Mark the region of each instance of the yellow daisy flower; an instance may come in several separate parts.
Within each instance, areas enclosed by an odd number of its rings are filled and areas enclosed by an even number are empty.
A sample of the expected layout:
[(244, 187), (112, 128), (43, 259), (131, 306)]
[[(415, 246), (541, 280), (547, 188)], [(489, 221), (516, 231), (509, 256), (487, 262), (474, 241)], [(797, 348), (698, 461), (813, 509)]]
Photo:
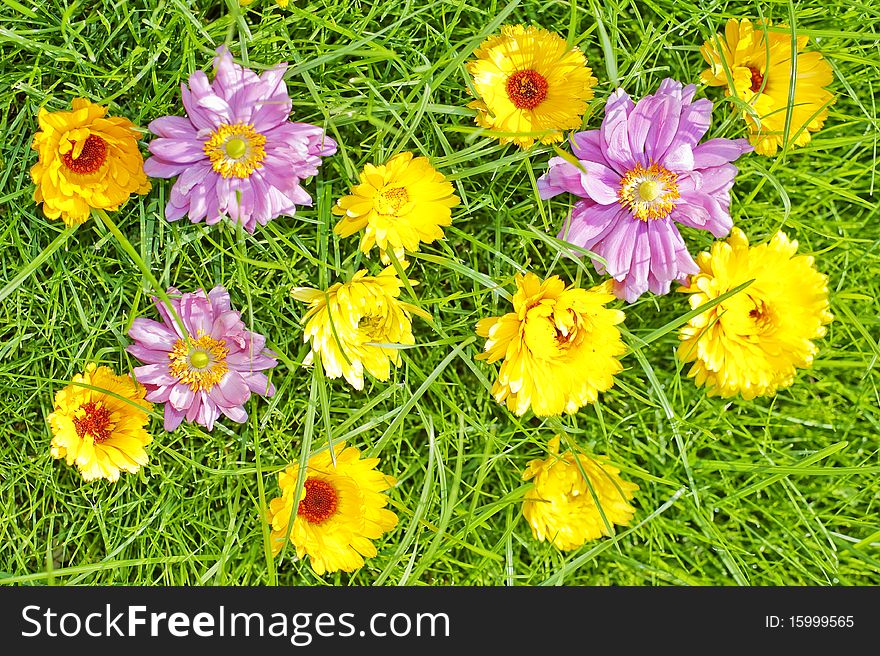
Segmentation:
[(360, 184), (352, 186), (351, 194), (339, 199), (332, 210), (335, 215), (342, 217), (333, 230), (340, 237), (347, 237), (361, 230), (365, 230), (360, 246), (362, 253), (368, 253), (374, 245), (378, 246), (383, 264), (388, 264), (387, 250), (392, 250), (399, 261), (403, 259), (405, 251), (417, 252), (421, 243), (430, 243), (445, 236), (441, 227), (451, 225), (451, 208), (459, 205), (459, 199), (453, 192), (453, 186), (443, 175), (434, 169), (425, 157), (414, 158), (412, 153), (404, 152), (394, 156), (382, 165), (367, 164), (359, 176)]
[(467, 63), (467, 69), (473, 80), (473, 85), (480, 98), (467, 106), (477, 110), (476, 122), (479, 126), (506, 134), (499, 137), (500, 143), (514, 143), (522, 148), (528, 148), (538, 140), (545, 144), (563, 141), (562, 131), (580, 128), (588, 100), (594, 97), (593, 88), (597, 81), (578, 47), (570, 47), (559, 34), (536, 27), (519, 25), (502, 27), (501, 34), (489, 37), (473, 52), (478, 59)]
[[(774, 155), (784, 144), (786, 117), (791, 85), (792, 44), (790, 32), (765, 32), (765, 26), (760, 22), (753, 26), (749, 19), (736, 20), (731, 18), (726, 25), (725, 35), (717, 34), (720, 49), (714, 39), (706, 40), (700, 51), (710, 68), (702, 72), (701, 79), (706, 85), (727, 87), (726, 95), (737, 97), (749, 105), (742, 110), (750, 131), (749, 141), (760, 155)], [(812, 132), (819, 130), (827, 118), (829, 106), (835, 101), (834, 95), (825, 88), (833, 82), (832, 69), (819, 52), (803, 52), (809, 38), (801, 35), (797, 40), (794, 100), (789, 128), (790, 146), (801, 146), (810, 142)]]
[(138, 147), (139, 133), (128, 119), (120, 117), (105, 117), (106, 108), (81, 97), (72, 101), (72, 111), (47, 112), (44, 108), (40, 109), (38, 119), (41, 130), (34, 137), (32, 148), (39, 153), (38, 161), (30, 171), (35, 184), (34, 200), (42, 205), (44, 214), (51, 219), (61, 218), (68, 227), (81, 224), (89, 218), (91, 208), (116, 210), (127, 201), (132, 193), (145, 194), (152, 188), (143, 169), (143, 158)]
[(65, 458), (68, 465), (76, 465), (86, 481), (102, 478), (112, 482), (118, 481), (120, 470), (135, 474), (148, 460), (145, 448), (153, 439), (146, 429), (152, 404), (145, 400), (145, 389), (128, 376), (118, 376), (108, 367), (88, 364), (84, 373), (73, 376), (71, 384), (56, 393), (53, 412), (47, 416), (54, 437), (51, 443), (51, 455), (55, 458)]
[(531, 460), (521, 478), (526, 481), (534, 480), (534, 485), (525, 494), (522, 511), (532, 530), (533, 536), (540, 541), (548, 541), (561, 550), (576, 549), (588, 541), (611, 535), (608, 527), (613, 525), (626, 526), (632, 519), (636, 510), (627, 502), (632, 499), (639, 486), (621, 478), (619, 468), (581, 453), (576, 455), (570, 452), (559, 455), (560, 436), (556, 435), (548, 444), (549, 458)]
[(359, 449), (338, 442), (334, 447), (336, 463), (334, 468), (329, 449), (309, 458), (305, 480), (292, 528), (289, 528), (298, 473), (298, 464), (294, 464), (278, 474), (282, 495), (270, 501), (268, 520), (271, 525), (271, 549), (276, 556), (281, 550), (289, 529), (289, 540), (296, 548), (298, 559), (308, 554), (312, 569), (319, 575), (340, 570), (350, 572), (364, 566), (364, 558), (374, 557), (377, 553), (373, 542), (396, 526), (399, 518), (390, 510), (386, 509), (388, 498), (383, 492), (396, 484), (396, 479), (377, 470), (379, 458), (360, 459)]
[[(390, 377), (390, 365), (401, 366), (400, 352), (394, 345), (411, 345), (415, 343), (411, 328), (411, 314), (430, 319), (430, 314), (413, 305), (399, 300), (402, 283), (392, 267), (387, 267), (377, 276), (368, 276), (366, 270), (359, 270), (348, 283), (335, 283), (326, 291), (309, 288), (294, 288), (290, 294), (298, 300), (309, 303), (310, 307), (303, 319), (305, 323), (304, 341), (311, 341), (311, 351), (303, 364), (311, 365), (314, 357), (319, 358), (326, 375), (331, 378), (344, 377), (355, 389), (362, 390), (364, 385), (363, 373), (365, 369), (378, 380), (385, 381)], [(417, 282), (410, 280), (412, 286)]]
[(679, 358), (684, 362), (694, 362), (688, 374), (700, 386), (706, 385), (710, 395), (729, 397), (740, 394), (746, 399), (774, 394), (777, 390), (792, 384), (798, 367), (809, 367), (818, 349), (812, 341), (825, 335), (826, 326), (833, 318), (829, 311), (827, 278), (816, 270), (812, 256), (796, 255), (798, 244), (780, 231), (766, 244), (750, 247), (746, 235), (735, 227), (727, 241), (716, 241), (709, 252), (702, 252), (697, 259), (700, 270), (680, 291), (690, 294), (690, 306), (694, 309), (749, 280), (755, 279), (747, 288), (694, 318), (680, 330)]
[(503, 316), (483, 319), (477, 323), (477, 335), (487, 338), (484, 352), (476, 357), (491, 362), (503, 360), (492, 394), (518, 416), (530, 409), (539, 417), (575, 412), (585, 404), (595, 402), (599, 391), (605, 391), (614, 384), (613, 375), (623, 370), (617, 358), (626, 351), (617, 327), (625, 318), (623, 311), (607, 309), (604, 305), (615, 299), (608, 283), (586, 290), (572, 286), (566, 287), (558, 275), (543, 281), (532, 273), (516, 276), (517, 291), (513, 298), (514, 311)]

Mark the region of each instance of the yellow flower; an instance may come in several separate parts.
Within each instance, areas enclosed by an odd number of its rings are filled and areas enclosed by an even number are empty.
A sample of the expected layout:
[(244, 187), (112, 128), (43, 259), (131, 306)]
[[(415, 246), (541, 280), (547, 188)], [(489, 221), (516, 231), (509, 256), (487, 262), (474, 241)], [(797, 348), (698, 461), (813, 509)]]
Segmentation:
[[(89, 364), (83, 374), (74, 375), (71, 384), (56, 393), (53, 412), (47, 418), (54, 436), (51, 443), (51, 453), (54, 458), (65, 458), (68, 465), (75, 464), (86, 481), (103, 478), (113, 482), (119, 478), (120, 470), (135, 474), (148, 460), (145, 448), (153, 440), (146, 429), (152, 404), (145, 400), (145, 389), (128, 376), (118, 376), (108, 367)], [(97, 389), (82, 386), (88, 385)]]
[(626, 350), (617, 327), (626, 317), (622, 311), (605, 308), (605, 304), (615, 299), (608, 283), (586, 290), (572, 286), (566, 287), (557, 275), (543, 281), (532, 273), (516, 276), (517, 291), (513, 298), (514, 311), (503, 316), (483, 319), (477, 323), (477, 335), (487, 338), (484, 352), (476, 357), (491, 363), (503, 359), (498, 378), (491, 390), (496, 400), (520, 416), (530, 408), (539, 417), (575, 412), (585, 404), (595, 402), (599, 391), (605, 391), (614, 385), (613, 375), (623, 370), (617, 359)]
[(281, 550), (289, 530), (289, 540), (296, 548), (298, 559), (308, 554), (312, 569), (319, 575), (340, 570), (350, 572), (364, 565), (364, 558), (374, 557), (377, 552), (373, 542), (396, 526), (399, 518), (387, 508), (387, 497), (383, 492), (396, 484), (396, 480), (377, 470), (378, 458), (360, 459), (359, 449), (338, 442), (334, 447), (336, 463), (334, 467), (329, 450), (324, 450), (310, 458), (293, 526), (289, 528), (298, 473), (298, 464), (294, 464), (278, 474), (282, 496), (271, 500), (268, 517), (271, 528), (271, 549), (276, 556)]
[(105, 117), (106, 108), (81, 98), (72, 101), (72, 111), (47, 112), (44, 108), (40, 109), (38, 119), (41, 130), (34, 137), (32, 148), (39, 153), (38, 163), (31, 168), (31, 175), (35, 183), (34, 200), (43, 204), (43, 212), (50, 219), (62, 219), (68, 227), (81, 224), (89, 218), (91, 208), (116, 210), (127, 201), (132, 193), (145, 194), (150, 190), (150, 184), (143, 169), (143, 158), (138, 147), (139, 133), (128, 119), (120, 117)]
[[(353, 387), (362, 391), (364, 384), (363, 369), (382, 382), (390, 377), (390, 364), (401, 365), (399, 349), (394, 345), (411, 345), (415, 343), (411, 328), (411, 314), (430, 319), (430, 314), (413, 305), (399, 300), (402, 283), (392, 267), (387, 267), (377, 276), (368, 276), (366, 270), (357, 271), (350, 282), (334, 284), (326, 291), (309, 288), (294, 288), (290, 294), (298, 300), (309, 303), (310, 307), (304, 318), (305, 326), (304, 341), (311, 341), (311, 350), (304, 363), (310, 365), (315, 357), (319, 358), (326, 375), (332, 378), (344, 377)], [(418, 284), (410, 279), (410, 285)]]
[[(760, 155), (774, 155), (784, 144), (786, 116), (791, 86), (792, 44), (790, 32), (765, 32), (765, 26), (759, 21), (754, 27), (749, 19), (731, 20), (727, 23), (725, 35), (717, 35), (720, 51), (714, 39), (707, 40), (700, 50), (709, 67), (701, 75), (701, 79), (706, 85), (727, 87), (726, 96), (734, 95), (749, 106), (743, 108), (743, 114), (750, 131), (749, 141)], [(790, 146), (802, 146), (810, 142), (810, 133), (819, 130), (826, 120), (829, 107), (836, 99), (825, 87), (833, 82), (832, 69), (819, 52), (802, 52), (809, 40), (805, 35), (797, 38), (795, 90), (789, 130)]]
[(680, 330), (679, 358), (684, 362), (694, 362), (688, 374), (698, 385), (707, 387), (710, 395), (730, 397), (740, 393), (746, 399), (774, 394), (777, 390), (792, 385), (797, 367), (809, 367), (818, 349), (811, 340), (822, 337), (833, 318), (829, 311), (827, 278), (816, 270), (812, 256), (796, 255), (798, 243), (779, 231), (769, 243), (751, 247), (745, 234), (735, 227), (726, 242), (716, 241), (709, 252), (702, 252), (697, 259), (700, 270), (681, 291), (690, 294), (690, 306), (694, 309), (753, 278), (751, 285), (728, 299), (694, 318)]
[(532, 529), (534, 537), (541, 541), (547, 540), (561, 550), (576, 549), (588, 541), (612, 534), (608, 527), (615, 525), (626, 526), (631, 520), (636, 510), (628, 503), (639, 488), (636, 484), (623, 480), (619, 475), (619, 469), (607, 463), (580, 453), (576, 455), (570, 452), (559, 455), (560, 436), (556, 435), (548, 444), (549, 458), (530, 461), (522, 477), (524, 481), (534, 480), (534, 485), (525, 494), (522, 512)]
[(563, 141), (562, 130), (579, 129), (589, 99), (593, 98), (593, 87), (597, 81), (578, 47), (571, 47), (557, 34), (540, 28), (520, 25), (502, 27), (502, 34), (489, 37), (474, 52), (478, 60), (467, 62), (467, 69), (473, 79), (473, 85), (480, 98), (468, 105), (477, 110), (476, 122), (479, 126), (507, 134), (498, 138), (502, 144), (512, 142), (523, 148), (528, 148), (538, 140), (545, 144)]
[(374, 245), (378, 246), (383, 264), (388, 264), (387, 250), (392, 250), (398, 260), (402, 260), (405, 251), (418, 252), (420, 242), (430, 243), (443, 237), (442, 227), (451, 225), (451, 208), (459, 205), (459, 199), (453, 192), (453, 185), (423, 157), (413, 158), (413, 153), (405, 152), (394, 156), (382, 165), (367, 164), (359, 176), (360, 184), (352, 186), (352, 194), (339, 199), (332, 212), (342, 217), (333, 230), (341, 237), (347, 237), (361, 230), (365, 230), (360, 246), (362, 253), (368, 253)]

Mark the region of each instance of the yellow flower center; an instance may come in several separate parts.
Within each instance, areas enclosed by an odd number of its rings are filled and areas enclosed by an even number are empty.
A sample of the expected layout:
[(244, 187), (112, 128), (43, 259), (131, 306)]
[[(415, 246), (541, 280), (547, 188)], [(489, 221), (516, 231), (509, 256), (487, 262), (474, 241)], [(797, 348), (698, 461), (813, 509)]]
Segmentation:
[(203, 149), (210, 160), (214, 170), (225, 178), (233, 177), (245, 178), (252, 174), (254, 170), (262, 166), (261, 162), (265, 159), (264, 147), (266, 140), (265, 136), (256, 132), (250, 124), (237, 123), (233, 125), (227, 124), (223, 125), (212, 134), (210, 139), (204, 144)]
[(178, 339), (169, 355), (170, 361), (170, 373), (181, 382), (189, 385), (192, 391), (209, 391), (221, 380), (228, 370), (226, 359), (229, 352), (223, 340), (216, 340), (208, 335), (202, 335), (187, 345), (183, 339)]
[(517, 108), (530, 110), (535, 108), (545, 100), (548, 92), (548, 83), (545, 77), (533, 70), (522, 70), (514, 73), (508, 78), (506, 89), (508, 97)]
[(383, 317), (376, 315), (367, 315), (360, 318), (358, 324), (359, 330), (363, 331), (370, 340), (380, 336), (382, 333), (381, 329), (384, 322)]
[(61, 160), (68, 169), (78, 174), (86, 175), (97, 172), (107, 159), (107, 144), (105, 140), (94, 134), (90, 133), (77, 154), (78, 143), (70, 140), (71, 149), (61, 155)]
[(406, 189), (402, 187), (396, 187), (390, 188), (386, 187), (377, 193), (375, 199), (375, 205), (376, 209), (380, 214), (387, 215), (396, 215), (409, 201), (409, 195)]
[(329, 482), (319, 479), (307, 479), (304, 483), (305, 496), (298, 505), (297, 514), (311, 524), (321, 524), (336, 512), (339, 500), (337, 491)]
[(676, 181), (678, 176), (656, 163), (646, 169), (639, 163), (621, 179), (618, 197), (620, 204), (630, 209), (634, 217), (644, 221), (665, 218), (671, 212), (675, 205), (674, 201), (680, 197)]
[(754, 323), (755, 327), (759, 333), (765, 333), (774, 329), (777, 322), (776, 314), (772, 309), (764, 300), (753, 300), (755, 303), (755, 307), (749, 311), (749, 317)]
[(91, 401), (79, 406), (73, 419), (74, 426), (78, 436), (82, 439), (91, 436), (95, 444), (100, 444), (111, 437), (113, 426), (108, 408), (101, 401)]

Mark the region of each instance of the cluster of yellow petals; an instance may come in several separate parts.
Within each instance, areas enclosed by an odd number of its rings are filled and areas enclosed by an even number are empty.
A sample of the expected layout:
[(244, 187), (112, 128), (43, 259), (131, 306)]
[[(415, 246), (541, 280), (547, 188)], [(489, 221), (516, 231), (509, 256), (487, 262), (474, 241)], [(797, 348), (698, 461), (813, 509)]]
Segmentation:
[(798, 243), (779, 231), (768, 243), (750, 247), (746, 235), (735, 227), (727, 241), (716, 241), (709, 252), (702, 252), (697, 259), (700, 270), (681, 291), (689, 294), (692, 310), (750, 280), (755, 279), (748, 287), (694, 318), (681, 329), (678, 356), (683, 362), (694, 362), (688, 374), (698, 385), (707, 387), (710, 394), (728, 397), (740, 394), (746, 399), (774, 394), (778, 389), (792, 385), (797, 368), (809, 367), (818, 349), (812, 340), (825, 336), (826, 326), (833, 318), (829, 310), (827, 278), (816, 270), (812, 256), (796, 255)]
[(413, 253), (418, 251), (420, 243), (430, 243), (443, 237), (443, 227), (451, 224), (451, 209), (459, 204), (459, 199), (453, 192), (453, 186), (430, 163), (426, 157), (414, 157), (409, 151), (395, 155), (382, 165), (367, 164), (359, 176), (360, 184), (352, 186), (351, 194), (339, 199), (332, 210), (335, 215), (342, 217), (334, 228), (335, 233), (344, 238), (363, 230), (360, 248), (363, 253), (369, 253), (374, 246), (378, 246), (383, 264), (389, 264), (388, 251), (392, 251), (399, 262), (403, 259), (406, 251)]
[(534, 537), (541, 541), (548, 541), (561, 550), (576, 549), (588, 541), (611, 535), (611, 528), (615, 525), (626, 526), (631, 520), (636, 510), (630, 503), (638, 486), (621, 478), (619, 469), (605, 462), (580, 453), (559, 454), (560, 438), (557, 434), (548, 444), (549, 457), (530, 461), (522, 477), (526, 481), (533, 481), (533, 485), (525, 494), (522, 511), (532, 530)]
[(89, 364), (84, 373), (75, 375), (71, 384), (56, 393), (53, 412), (47, 417), (54, 436), (51, 443), (51, 453), (54, 458), (65, 458), (68, 465), (76, 465), (86, 482), (101, 478), (113, 482), (119, 479), (120, 470), (135, 474), (148, 460), (145, 448), (153, 440), (146, 429), (152, 404), (145, 400), (146, 389), (127, 376), (118, 376), (108, 367)]
[(588, 102), (594, 95), (593, 88), (597, 81), (578, 47), (570, 47), (563, 38), (554, 32), (532, 26), (508, 25), (502, 27), (501, 34), (487, 38), (474, 52), (477, 59), (466, 63), (478, 98), (468, 106), (477, 110), (476, 123), (497, 133), (500, 143), (514, 143), (522, 148), (528, 148), (538, 141), (545, 144), (563, 141), (562, 131), (580, 128)]
[[(317, 356), (326, 375), (331, 378), (344, 377), (355, 389), (362, 390), (364, 385), (364, 369), (381, 382), (390, 378), (390, 365), (400, 366), (401, 358), (398, 346), (415, 344), (411, 328), (411, 316), (415, 314), (429, 319), (430, 315), (414, 305), (399, 300), (402, 284), (392, 267), (387, 267), (377, 276), (369, 276), (366, 270), (359, 270), (348, 283), (334, 283), (327, 291), (309, 288), (294, 288), (290, 294), (298, 300), (309, 303), (310, 307), (303, 319), (305, 323), (304, 341), (311, 341), (311, 350), (304, 364), (311, 364)], [(410, 280), (412, 286), (417, 282)]]
[(625, 318), (624, 312), (604, 307), (615, 298), (608, 283), (587, 290), (572, 286), (567, 287), (557, 275), (543, 281), (533, 273), (516, 276), (517, 291), (513, 298), (514, 311), (503, 316), (484, 319), (477, 324), (477, 335), (487, 338), (485, 352), (476, 356), (491, 363), (502, 359), (499, 375), (491, 391), (498, 402), (503, 403), (515, 414), (522, 415), (530, 408), (538, 417), (574, 413), (582, 406), (596, 401), (599, 392), (609, 389), (614, 383), (613, 376), (623, 370), (617, 358), (626, 351), (617, 327)]
[[(729, 19), (725, 33), (705, 42), (700, 51), (710, 68), (702, 72), (701, 79), (706, 85), (727, 87), (726, 96), (735, 96), (745, 104), (742, 113), (750, 129), (749, 139), (758, 154), (773, 156), (785, 141), (785, 127), (791, 91), (791, 79), (796, 79), (789, 128), (790, 146), (802, 146), (810, 142), (812, 133), (821, 128), (835, 99), (833, 94), (825, 88), (833, 81), (833, 70), (818, 51), (804, 52), (809, 37), (797, 36), (797, 49), (793, 52), (790, 30), (771, 30), (770, 22), (753, 24), (749, 19)], [(793, 55), (796, 71), (793, 77)]]
[[(299, 469), (298, 463), (279, 473), (281, 496), (270, 501), (268, 519), (271, 526), (271, 548), (275, 556), (281, 551), (287, 538), (294, 545), (298, 558), (309, 556), (312, 569), (319, 575), (340, 570), (350, 572), (363, 566), (365, 558), (374, 557), (377, 552), (373, 542), (396, 526), (398, 519), (394, 512), (387, 509), (388, 498), (384, 491), (394, 486), (397, 480), (378, 471), (379, 458), (360, 458), (359, 449), (338, 442), (334, 447), (335, 467), (328, 448), (309, 458), (303, 487), (294, 513), (294, 497)], [(313, 493), (317, 498), (309, 499)]]
[(62, 219), (67, 226), (79, 225), (89, 219), (91, 208), (115, 211), (127, 201), (132, 193), (145, 194), (152, 188), (143, 169), (143, 158), (138, 147), (139, 133), (127, 118), (106, 116), (106, 108), (81, 98), (72, 101), (72, 111), (49, 112), (41, 107), (38, 117), (40, 129), (34, 137), (32, 148), (39, 153), (38, 161), (30, 171), (35, 184), (34, 201), (43, 204), (43, 212), (50, 219)]

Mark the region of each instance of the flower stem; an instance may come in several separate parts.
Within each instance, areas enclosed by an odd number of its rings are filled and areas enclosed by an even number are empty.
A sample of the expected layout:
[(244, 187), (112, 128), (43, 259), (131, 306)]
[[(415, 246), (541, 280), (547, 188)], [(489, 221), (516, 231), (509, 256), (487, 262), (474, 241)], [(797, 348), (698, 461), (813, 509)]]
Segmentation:
[(189, 344), (190, 340), (189, 333), (174, 307), (164, 288), (159, 283), (137, 251), (119, 229), (107, 213), (102, 209), (93, 209), (93, 212), (113, 235), (119, 245), (131, 259), (146, 279), (161, 301), (166, 304), (170, 314), (177, 325), (186, 343)]

